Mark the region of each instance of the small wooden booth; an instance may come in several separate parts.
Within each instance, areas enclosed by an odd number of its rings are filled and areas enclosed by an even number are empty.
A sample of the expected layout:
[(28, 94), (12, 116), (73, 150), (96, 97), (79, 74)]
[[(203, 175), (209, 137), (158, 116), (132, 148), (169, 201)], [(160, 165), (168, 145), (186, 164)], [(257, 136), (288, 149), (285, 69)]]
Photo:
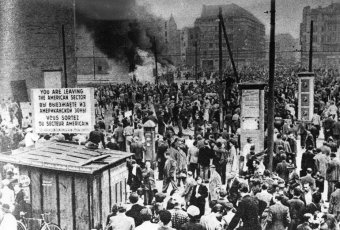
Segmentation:
[(26, 149), (10, 155), (0, 155), (0, 164), (5, 164), (10, 163), (19, 168), (20, 175), (27, 175), (31, 180), (29, 187), (29, 202), (32, 207), (32, 214), (34, 218), (39, 218), (42, 213), (51, 212), (49, 220), (54, 223), (58, 224), (63, 230), (89, 230), (98, 228), (100, 225), (105, 226), (106, 218), (110, 212), (111, 206), (115, 203), (125, 202), (127, 198), (127, 186), (128, 170), (126, 166), (126, 160), (133, 155), (125, 152), (106, 150), (90, 150), (85, 147), (68, 143), (52, 142), (47, 142), (34, 148)]

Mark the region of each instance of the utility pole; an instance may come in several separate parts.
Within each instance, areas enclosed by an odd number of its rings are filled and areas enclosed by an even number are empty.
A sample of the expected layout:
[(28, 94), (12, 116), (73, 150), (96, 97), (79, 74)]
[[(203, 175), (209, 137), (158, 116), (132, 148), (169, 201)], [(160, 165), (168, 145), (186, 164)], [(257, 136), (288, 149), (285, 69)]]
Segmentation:
[(158, 75), (158, 68), (157, 63), (158, 61), (157, 50), (156, 37), (153, 37), (154, 47), (155, 64), (155, 72), (156, 76), (155, 80), (157, 85), (158, 85), (158, 80), (159, 82)]
[(223, 90), (223, 62), (222, 43), (222, 25), (223, 21), (222, 14), (222, 9), (220, 6), (219, 11), (219, 53), (219, 81), (215, 81), (219, 84), (217, 85), (219, 92), (219, 109), (220, 119), (219, 123), (220, 125), (220, 129), (223, 129), (224, 125), (223, 127)]
[(276, 11), (275, 0), (271, 0), (271, 9), (270, 14), (271, 12), (270, 25), (271, 25), (270, 29), (270, 33), (269, 66), (269, 80), (268, 85), (269, 89), (268, 96), (268, 120), (267, 127), (268, 131), (267, 133), (268, 143), (269, 165), (269, 170), (272, 171), (273, 169), (273, 162), (274, 140), (274, 110), (275, 106), (274, 97), (274, 86), (275, 64), (275, 17)]
[(237, 83), (239, 83), (239, 79), (237, 71), (233, 57), (233, 55), (231, 49), (231, 48), (226, 31), (226, 30), (222, 14), (222, 10), (220, 8), (219, 20), (221, 24), (223, 31), (224, 37), (227, 45), (228, 51), (232, 66), (236, 80)]
[(309, 72), (312, 72), (313, 70), (313, 20), (311, 20), (310, 25), (310, 42), (309, 57)]
[(67, 72), (66, 58), (66, 54), (65, 37), (65, 29), (63, 24), (62, 27), (62, 46), (63, 58), (64, 74), (65, 88), (67, 88), (68, 87)]
[(95, 55), (95, 44), (93, 44), (93, 66), (94, 80), (96, 77), (96, 70)]
[(198, 67), (198, 59), (197, 61), (198, 57), (198, 46), (197, 39), (194, 44), (195, 48), (195, 74), (196, 84), (198, 81), (198, 75), (197, 71)]

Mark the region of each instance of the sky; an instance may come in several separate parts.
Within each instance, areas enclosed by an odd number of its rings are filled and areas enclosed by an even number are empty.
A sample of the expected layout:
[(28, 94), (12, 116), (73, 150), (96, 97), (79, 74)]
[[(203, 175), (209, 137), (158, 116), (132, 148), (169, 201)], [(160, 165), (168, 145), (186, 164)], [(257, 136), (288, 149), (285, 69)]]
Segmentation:
[[(179, 29), (193, 26), (195, 19), (200, 16), (203, 4), (210, 5), (230, 4), (232, 3), (236, 4), (252, 13), (255, 16), (266, 26), (266, 34), (269, 34), (270, 24), (270, 15), (263, 12), (270, 11), (270, 0), (137, 0), (137, 4), (147, 5), (148, 9), (156, 15), (165, 18), (169, 18), (172, 13)], [(299, 38), (299, 28), (302, 21), (302, 14), (304, 6), (310, 6), (315, 9), (319, 6), (325, 6), (329, 5), (333, 2), (339, 2), (340, 0), (276, 0), (276, 34), (285, 33), (290, 33), (295, 38)]]

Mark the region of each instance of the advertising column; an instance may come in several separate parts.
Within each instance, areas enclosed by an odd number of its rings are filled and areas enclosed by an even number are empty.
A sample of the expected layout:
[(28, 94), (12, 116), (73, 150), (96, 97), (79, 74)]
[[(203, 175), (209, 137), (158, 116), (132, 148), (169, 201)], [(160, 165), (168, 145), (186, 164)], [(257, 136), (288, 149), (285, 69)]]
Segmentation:
[(297, 74), (299, 78), (298, 97), (298, 120), (301, 121), (311, 121), (313, 115), (314, 109), (314, 73), (306, 72), (302, 73)]
[(242, 83), (238, 85), (241, 92), (241, 112), (240, 116), (241, 134), (240, 139), (241, 145), (241, 149), (243, 149), (243, 146), (247, 143), (247, 139), (250, 138), (252, 139), (255, 146), (255, 152), (259, 152), (264, 150), (264, 96), (264, 87), (267, 85), (263, 83)]

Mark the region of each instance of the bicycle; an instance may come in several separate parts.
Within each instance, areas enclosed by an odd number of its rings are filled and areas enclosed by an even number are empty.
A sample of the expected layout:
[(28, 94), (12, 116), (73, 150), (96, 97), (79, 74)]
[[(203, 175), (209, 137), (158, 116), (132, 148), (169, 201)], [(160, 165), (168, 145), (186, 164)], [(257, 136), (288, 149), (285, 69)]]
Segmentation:
[(40, 221), (40, 230), (63, 230), (56, 224), (47, 222), (45, 219), (46, 214), (47, 215), (50, 215), (50, 213), (41, 214), (42, 219), (36, 218), (25, 218), (26, 213), (24, 212), (20, 212), (20, 220), (17, 221), (17, 230), (31, 230), (28, 225), (30, 219), (31, 220)]

